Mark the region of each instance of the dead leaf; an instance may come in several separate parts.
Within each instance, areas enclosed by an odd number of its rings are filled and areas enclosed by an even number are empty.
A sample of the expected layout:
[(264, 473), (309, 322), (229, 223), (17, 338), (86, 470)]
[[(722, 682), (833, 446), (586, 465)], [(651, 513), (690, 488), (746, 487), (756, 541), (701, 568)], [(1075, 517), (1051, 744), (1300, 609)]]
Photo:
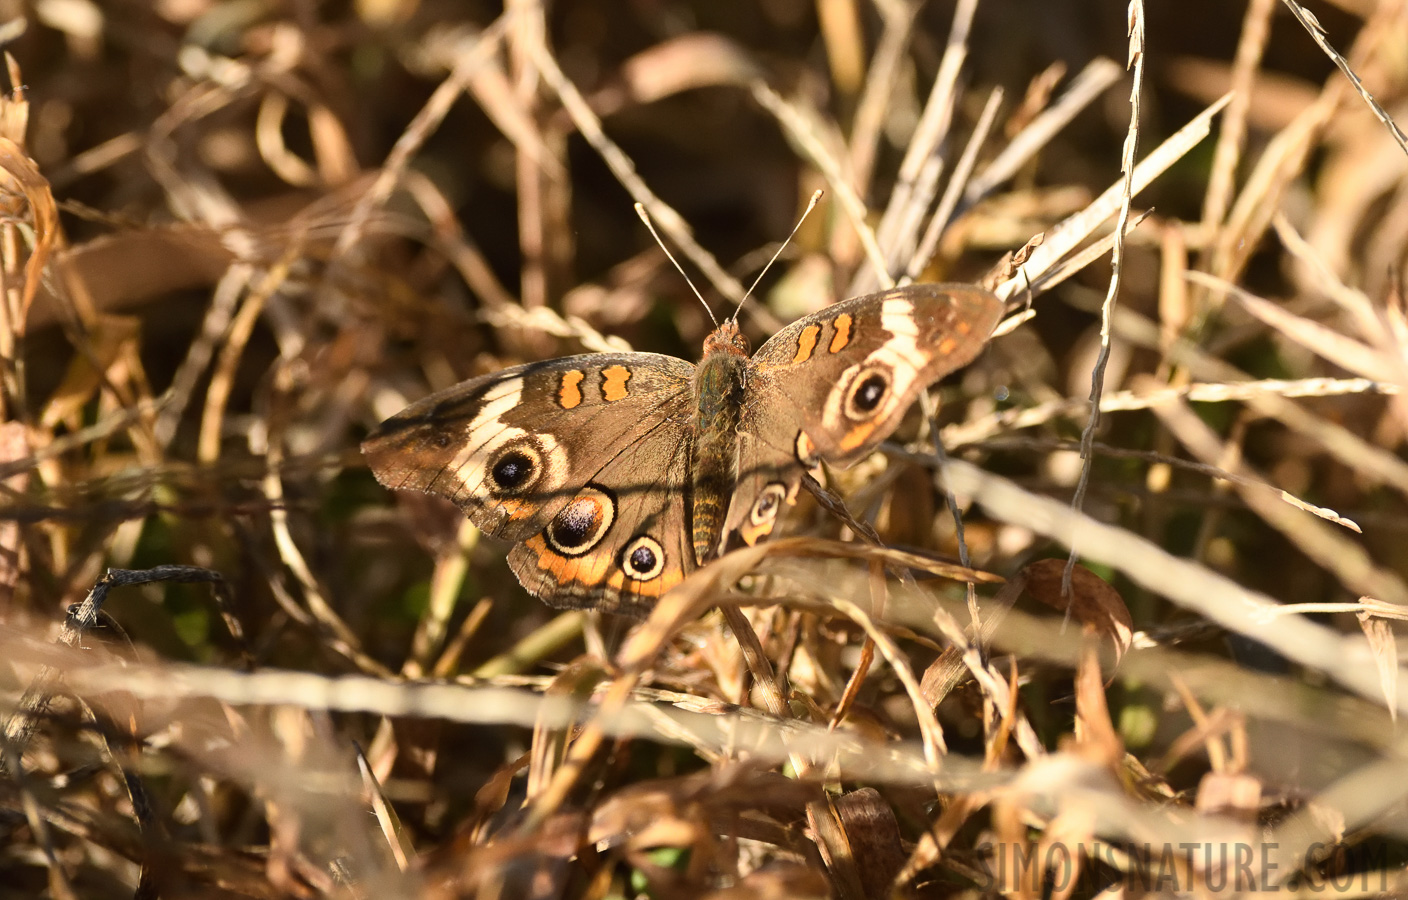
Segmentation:
[(1062, 595), (1062, 579), (1066, 562), (1057, 558), (1035, 561), (1022, 569), (1027, 581), (1026, 590), (1035, 599), (1063, 613), (1068, 612), (1075, 620), (1094, 629), (1111, 640), (1119, 657), (1131, 646), (1133, 631), (1132, 619), (1121, 596), (1110, 584), (1091, 571), (1077, 564), (1072, 571), (1071, 592), (1069, 598)]
[(834, 807), (848, 838), (855, 860), (865, 896), (869, 898), (890, 896), (892, 886), (906, 859), (906, 854), (901, 844), (900, 830), (892, 808), (876, 789), (867, 787), (855, 790), (836, 798)]
[(25, 320), (43, 277), (45, 266), (60, 237), (57, 208), (48, 182), (40, 172), (37, 165), (16, 142), (0, 135), (0, 167), (13, 181), (28, 202), (34, 237), (30, 256), (25, 265), (25, 281), (18, 318), (12, 325), (16, 333), (23, 333)]

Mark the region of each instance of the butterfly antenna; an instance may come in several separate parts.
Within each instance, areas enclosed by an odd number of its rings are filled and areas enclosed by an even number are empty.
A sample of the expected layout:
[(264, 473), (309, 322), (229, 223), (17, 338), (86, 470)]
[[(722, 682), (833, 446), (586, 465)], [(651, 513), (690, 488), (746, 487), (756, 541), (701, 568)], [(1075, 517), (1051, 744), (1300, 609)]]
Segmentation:
[(634, 206), (635, 210), (656, 241), (704, 307), (716, 329), (719, 323), (714, 314), (692, 281), (658, 234), (649, 215), (641, 202), (636, 202)]
[(799, 218), (797, 223), (787, 237), (779, 246), (777, 250), (762, 269), (747, 290), (731, 318), (736, 320), (743, 305), (773, 264), (790, 242), (805, 220), (824, 194), (823, 190), (817, 189), (813, 194), (806, 208)]

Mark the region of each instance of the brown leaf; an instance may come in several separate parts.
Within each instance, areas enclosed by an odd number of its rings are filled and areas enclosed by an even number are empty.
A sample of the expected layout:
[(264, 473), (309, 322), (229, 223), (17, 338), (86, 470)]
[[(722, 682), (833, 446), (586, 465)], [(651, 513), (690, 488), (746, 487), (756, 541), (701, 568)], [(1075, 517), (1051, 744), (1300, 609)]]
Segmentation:
[(834, 807), (844, 829), (854, 856), (863, 889), (867, 898), (891, 896), (891, 888), (906, 859), (906, 854), (902, 846), (899, 828), (893, 811), (888, 802), (873, 787), (854, 790), (835, 799)]
[(1133, 628), (1132, 619), (1122, 598), (1110, 584), (1083, 566), (1076, 565), (1072, 573), (1070, 596), (1063, 596), (1062, 583), (1065, 561), (1057, 559), (1035, 561), (1022, 570), (1027, 580), (1027, 592), (1038, 601), (1062, 612), (1068, 612), (1073, 618), (1109, 638), (1120, 657), (1128, 649), (1132, 641)]

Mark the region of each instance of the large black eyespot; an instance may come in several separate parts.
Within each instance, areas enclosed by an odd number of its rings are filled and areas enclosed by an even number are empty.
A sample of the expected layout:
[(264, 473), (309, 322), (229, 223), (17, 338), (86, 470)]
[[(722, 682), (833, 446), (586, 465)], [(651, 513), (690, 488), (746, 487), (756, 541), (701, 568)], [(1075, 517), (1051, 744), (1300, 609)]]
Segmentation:
[(503, 455), (492, 465), (491, 476), (496, 486), (503, 491), (514, 491), (532, 480), (536, 472), (536, 461), (520, 449), (514, 449)]
[(607, 534), (614, 520), (615, 500), (604, 491), (593, 487), (588, 487), (566, 505), (549, 524), (545, 532), (547, 540), (554, 549), (565, 556), (580, 556), (595, 547)]
[(883, 402), (889, 391), (890, 380), (887, 372), (872, 369), (859, 374), (850, 388), (845, 410), (848, 416), (854, 419), (865, 419), (871, 417)]
[(878, 374), (874, 374), (865, 379), (853, 395), (853, 402), (857, 409), (868, 412), (873, 411), (884, 396), (887, 386), (886, 380)]
[(659, 543), (648, 536), (640, 535), (635, 538), (623, 549), (620, 559), (621, 568), (629, 578), (639, 581), (648, 581), (657, 577), (663, 572), (665, 559), (664, 553)]

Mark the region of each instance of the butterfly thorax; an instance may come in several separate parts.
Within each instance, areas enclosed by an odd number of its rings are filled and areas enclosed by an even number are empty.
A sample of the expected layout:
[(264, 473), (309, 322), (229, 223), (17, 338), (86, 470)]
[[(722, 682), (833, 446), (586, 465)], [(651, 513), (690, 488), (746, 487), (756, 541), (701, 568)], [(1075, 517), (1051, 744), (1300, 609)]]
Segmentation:
[(694, 383), (696, 403), (693, 426), (691, 514), (693, 546), (697, 562), (701, 565), (717, 555), (728, 505), (736, 484), (738, 435), (749, 352), (747, 341), (734, 321), (726, 321), (705, 340), (703, 358), (696, 370)]

